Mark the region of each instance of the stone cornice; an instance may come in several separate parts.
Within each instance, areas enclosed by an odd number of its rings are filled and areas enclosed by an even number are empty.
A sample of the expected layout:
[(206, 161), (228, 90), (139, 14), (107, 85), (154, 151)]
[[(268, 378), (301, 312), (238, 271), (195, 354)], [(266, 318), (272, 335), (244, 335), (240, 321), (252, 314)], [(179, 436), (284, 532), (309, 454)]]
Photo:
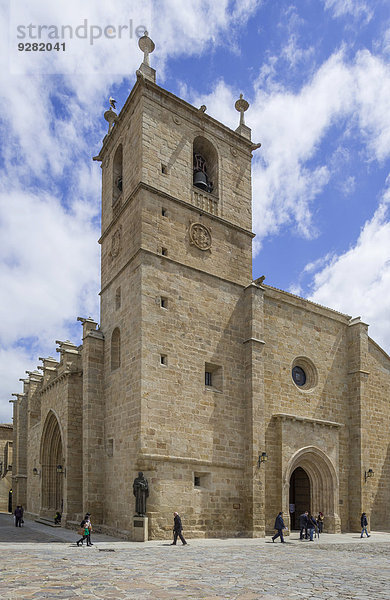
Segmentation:
[(146, 453), (142, 452), (138, 456), (138, 461), (146, 460), (154, 460), (170, 462), (175, 462), (191, 464), (202, 466), (241, 470), (243, 469), (243, 465), (234, 465), (222, 462), (218, 462), (209, 460), (205, 460), (189, 457), (183, 457), (166, 455), (158, 454)]
[(115, 280), (135, 259), (138, 255), (142, 253), (147, 254), (153, 256), (162, 260), (168, 261), (181, 267), (200, 273), (241, 288), (244, 289), (244, 285), (228, 279), (224, 278), (212, 273), (205, 271), (193, 266), (185, 264), (175, 260), (168, 256), (163, 256), (157, 252), (156, 252), (140, 247), (132, 256), (121, 268), (107, 284), (100, 290), (99, 295), (101, 295)]
[(83, 374), (83, 370), (77, 370), (75, 371), (65, 371), (59, 375), (54, 379), (50, 381), (43, 387), (42, 388), (39, 393), (42, 395), (48, 391), (48, 390), (61, 382), (66, 379), (70, 376), (74, 375), (78, 375), (80, 376)]
[(336, 428), (340, 428), (344, 427), (344, 424), (336, 422), (305, 417), (294, 415), (283, 413), (279, 413), (271, 415), (275, 419), (282, 420), (298, 421), (312, 424), (325, 427)]
[(351, 318), (349, 315), (344, 314), (301, 297), (268, 285), (263, 283), (260, 288), (264, 289), (265, 296), (282, 302), (302, 308), (331, 319), (337, 321), (348, 326)]
[[(107, 152), (116, 142), (118, 137), (121, 135), (122, 125), (125, 119), (130, 112), (130, 105), (138, 94), (137, 103), (143, 95), (150, 100), (156, 102), (150, 92), (159, 94), (163, 99), (163, 103), (157, 103), (161, 106), (165, 107), (169, 101), (171, 105), (170, 112), (193, 123), (199, 127), (203, 128), (207, 125), (214, 130), (221, 131), (224, 142), (226, 139), (222, 134), (227, 134), (241, 147), (244, 152), (250, 153), (256, 148), (257, 144), (246, 138), (209, 115), (205, 113), (199, 113), (199, 109), (153, 82), (138, 76), (136, 82), (131, 91), (125, 103), (116, 119), (115, 124), (111, 131), (104, 137), (101, 150), (95, 160), (102, 160)], [(172, 109), (172, 105), (176, 107), (176, 111)]]
[(102, 234), (98, 241), (100, 245), (118, 221), (121, 215), (141, 189), (148, 191), (160, 197), (165, 198), (171, 201), (186, 207), (187, 208), (198, 214), (201, 213), (209, 218), (248, 236), (253, 239), (256, 235), (254, 233), (218, 216), (203, 210), (191, 203), (180, 199), (154, 187), (142, 181), (140, 181), (126, 199), (121, 208)]

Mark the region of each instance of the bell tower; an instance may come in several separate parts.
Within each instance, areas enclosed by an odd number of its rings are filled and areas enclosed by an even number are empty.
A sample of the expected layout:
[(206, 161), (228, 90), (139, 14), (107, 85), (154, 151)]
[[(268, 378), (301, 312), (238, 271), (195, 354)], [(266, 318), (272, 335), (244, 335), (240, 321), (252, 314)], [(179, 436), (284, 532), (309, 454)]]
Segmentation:
[[(148, 59), (155, 45), (146, 33), (138, 42), (144, 56), (133, 88), (119, 115), (111, 108), (105, 114), (109, 129), (97, 159), (102, 162), (101, 309), (101, 330), (104, 335), (104, 429), (106, 453), (106, 512), (125, 520), (133, 504), (132, 481), (139, 470), (152, 481), (148, 506), (152, 537), (158, 537), (170, 516), (172, 491), (193, 509), (192, 530), (201, 532), (199, 485), (208, 489), (216, 529), (227, 531), (220, 521), (224, 514), (232, 533), (246, 530), (246, 509), (236, 514), (227, 498), (242, 498), (243, 483), (238, 474), (244, 465), (246, 434), (244, 401), (245, 369), (242, 345), (247, 336), (244, 290), (252, 282), (251, 181), (251, 152), (260, 145), (251, 143), (249, 128), (244, 123), (244, 113), (249, 105), (242, 97), (235, 103), (240, 115), (240, 125), (233, 131), (207, 114), (205, 106), (196, 108), (156, 84), (156, 74)], [(245, 506), (245, 499), (234, 504)]]

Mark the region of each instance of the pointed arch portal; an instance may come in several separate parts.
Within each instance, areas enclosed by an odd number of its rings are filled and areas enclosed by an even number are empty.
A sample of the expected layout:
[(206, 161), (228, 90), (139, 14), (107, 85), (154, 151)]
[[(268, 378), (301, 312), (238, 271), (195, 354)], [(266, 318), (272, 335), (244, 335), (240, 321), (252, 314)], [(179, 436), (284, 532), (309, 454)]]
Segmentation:
[[(291, 520), (291, 528), (298, 527), (298, 517), (305, 509), (315, 514), (321, 511), (325, 516), (325, 527), (327, 531), (335, 533), (340, 531), (340, 520), (337, 513), (339, 502), (339, 487), (337, 474), (332, 462), (322, 450), (313, 446), (309, 446), (298, 451), (291, 458), (286, 469), (283, 488), (284, 492), (283, 504)], [(291, 504), (295, 504), (295, 511), (292, 515), (288, 510)]]
[[(63, 497), (64, 459), (62, 438), (58, 419), (51, 410), (46, 418), (41, 441), (42, 488), (41, 503), (41, 508), (54, 511), (58, 510), (62, 512), (63, 508)], [(58, 472), (58, 466), (62, 466), (62, 472)]]

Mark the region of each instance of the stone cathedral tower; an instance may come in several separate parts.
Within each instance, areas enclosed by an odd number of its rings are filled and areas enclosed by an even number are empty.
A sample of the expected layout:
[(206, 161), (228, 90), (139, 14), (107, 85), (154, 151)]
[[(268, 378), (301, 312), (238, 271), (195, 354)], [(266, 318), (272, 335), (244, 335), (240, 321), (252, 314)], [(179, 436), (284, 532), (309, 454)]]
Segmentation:
[[(242, 98), (236, 103), (242, 119), (235, 132), (205, 114), (205, 106), (198, 109), (156, 85), (154, 71), (145, 59), (137, 75), (137, 81), (118, 117), (111, 110), (105, 113), (111, 127), (97, 159), (102, 161), (103, 181), (101, 246), (102, 250), (101, 330), (105, 339), (104, 366), (105, 434), (112, 451), (111, 465), (106, 474), (107, 512), (126, 517), (134, 469), (147, 472), (151, 488), (148, 509), (154, 535), (168, 525), (174, 505), (191, 506), (191, 528), (204, 530), (205, 512), (212, 514), (214, 532), (235, 534), (237, 528), (244, 533), (253, 514), (252, 497), (252, 450), (258, 456), (259, 437), (254, 448), (251, 439), (253, 416), (250, 404), (250, 391), (252, 355), (259, 351), (259, 342), (252, 339), (250, 311), (251, 281), (251, 153), (254, 148), (242, 114), (248, 105)], [(145, 36), (139, 43), (152, 49), (152, 41)], [(265, 526), (258, 522), (259, 532)]]
[(182, 513), (187, 536), (262, 536), (273, 531), (275, 514), (282, 510), (291, 529), (297, 528), (299, 514), (305, 510), (325, 514), (325, 532), (359, 530), (361, 512), (368, 512), (372, 528), (390, 531), (390, 404), (390, 357), (368, 336), (368, 326), (361, 321), (264, 284), (264, 276), (252, 282), (251, 183), (251, 157), (256, 147), (243, 118), (248, 104), (242, 97), (235, 103), (241, 119), (235, 132), (209, 116), (204, 106), (197, 109), (155, 84), (155, 72), (148, 63), (154, 44), (146, 34), (138, 42), (145, 55), (134, 86), (119, 116), (111, 108), (104, 115), (110, 126), (98, 156), (102, 169), (101, 297), (100, 326), (90, 318), (80, 318), (83, 328), (82, 346), (58, 340), (59, 361), (49, 356), (23, 380), (23, 392), (14, 395), (13, 502), (24, 506), (28, 517), (52, 519), (56, 510), (62, 511), (62, 524), (75, 527), (87, 510), (93, 515), (94, 528), (135, 539), (133, 481), (141, 470), (150, 484), (147, 511), (150, 538), (170, 538), (173, 510)]

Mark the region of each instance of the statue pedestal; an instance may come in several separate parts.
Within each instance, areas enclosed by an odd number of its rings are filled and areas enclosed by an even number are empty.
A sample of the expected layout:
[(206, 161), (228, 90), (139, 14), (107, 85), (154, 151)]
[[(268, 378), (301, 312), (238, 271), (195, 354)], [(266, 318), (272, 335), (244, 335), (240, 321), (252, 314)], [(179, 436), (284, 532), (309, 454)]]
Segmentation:
[(133, 541), (138, 542), (144, 542), (148, 541), (148, 517), (144, 516), (133, 516)]

